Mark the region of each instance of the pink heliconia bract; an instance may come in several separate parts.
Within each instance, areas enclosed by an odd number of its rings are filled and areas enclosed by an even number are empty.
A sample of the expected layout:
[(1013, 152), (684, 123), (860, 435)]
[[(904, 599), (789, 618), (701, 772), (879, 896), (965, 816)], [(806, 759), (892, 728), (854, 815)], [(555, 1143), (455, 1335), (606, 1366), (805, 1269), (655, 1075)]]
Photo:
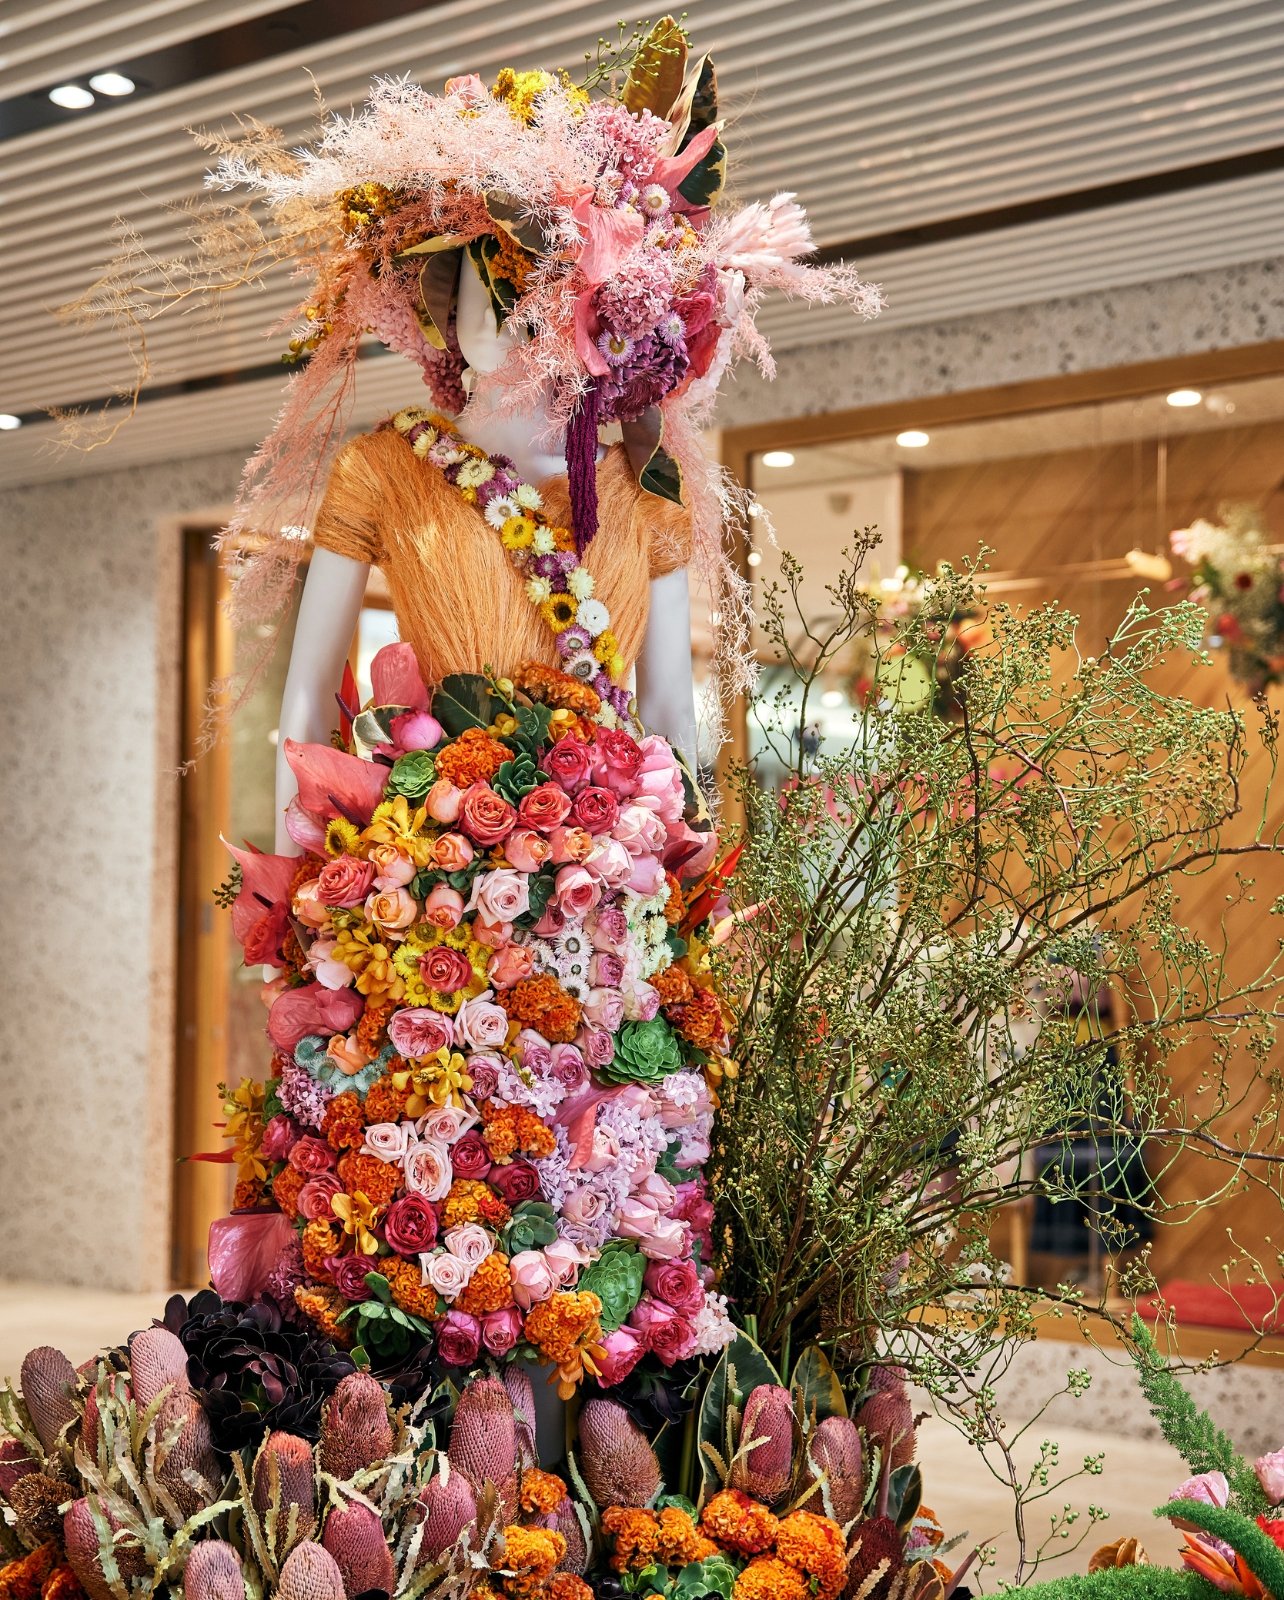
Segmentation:
[(520, 1467), (524, 1468), (538, 1466), (535, 1427), (535, 1398), (531, 1379), (525, 1367), (510, 1362), (502, 1369), (502, 1381), (513, 1407)]
[[(63, 1535), (68, 1562), (89, 1600), (116, 1600), (115, 1592), (103, 1572), (99, 1531), (88, 1498), (81, 1498), (71, 1504), (63, 1518)], [(113, 1551), (122, 1577), (128, 1582), (129, 1578), (142, 1576), (148, 1566), (143, 1552), (135, 1540), (114, 1542)], [(114, 1532), (117, 1526), (104, 1508), (101, 1514)]]
[(731, 1470), (731, 1486), (771, 1506), (776, 1506), (786, 1498), (792, 1480), (795, 1425), (793, 1405), (788, 1391), (777, 1385), (760, 1385), (751, 1391), (745, 1403), (738, 1451)]
[(348, 1481), (360, 1470), (390, 1455), (393, 1445), (393, 1432), (388, 1412), (387, 1397), (382, 1385), (368, 1373), (354, 1372), (344, 1378), (327, 1401), (323, 1410), (321, 1427), (320, 1462), (322, 1469), (340, 1481)]
[(367, 1505), (355, 1501), (348, 1505), (332, 1509), (326, 1520), (322, 1540), (323, 1547), (333, 1556), (340, 1571), (349, 1600), (373, 1590), (391, 1594), (395, 1581), (393, 1560), (379, 1516)]
[(824, 1480), (823, 1489), (806, 1501), (806, 1509), (831, 1515), (843, 1529), (860, 1513), (864, 1497), (862, 1437), (857, 1424), (848, 1417), (830, 1416), (820, 1422), (807, 1446), (801, 1477), (803, 1488)]
[(892, 1471), (913, 1461), (916, 1446), (913, 1410), (909, 1399), (904, 1371), (896, 1366), (874, 1367), (870, 1374), (872, 1392), (862, 1405), (855, 1420), (868, 1439), (878, 1442), (889, 1455)]
[[(157, 1480), (165, 1486), (186, 1517), (190, 1517), (215, 1498), (224, 1476), (214, 1449), (208, 1415), (190, 1390), (173, 1390), (163, 1401), (157, 1414), (156, 1433), (160, 1440), (178, 1423), (180, 1432), (156, 1470)], [(190, 1473), (198, 1475), (209, 1487), (205, 1493), (190, 1481)]]
[(184, 1593), (187, 1600), (244, 1600), (246, 1592), (240, 1557), (231, 1545), (221, 1539), (198, 1542), (189, 1554), (184, 1571)]
[(341, 1572), (333, 1556), (322, 1545), (306, 1539), (292, 1551), (282, 1566), (276, 1590), (276, 1600), (347, 1600)]
[(145, 1408), (167, 1387), (184, 1391), (189, 1388), (187, 1373), (187, 1353), (178, 1337), (167, 1328), (156, 1326), (138, 1332), (130, 1343), (130, 1368), (133, 1393), (140, 1407)]
[[(316, 1526), (315, 1467), (311, 1445), (306, 1440), (282, 1431), (273, 1431), (267, 1436), (254, 1462), (252, 1484), (252, 1497), (255, 1510), (263, 1517), (272, 1503), (274, 1485), (277, 1489), (279, 1507), (275, 1542), (278, 1561), (294, 1541), (309, 1539)], [(290, 1506), (298, 1506), (293, 1540), (290, 1535)]]
[(598, 1506), (616, 1505), (639, 1508), (649, 1505), (661, 1487), (662, 1479), (658, 1461), (645, 1435), (623, 1407), (610, 1400), (592, 1398), (582, 1406), (579, 1421), (580, 1462), (587, 1486)]
[(77, 1414), (75, 1368), (63, 1352), (51, 1346), (39, 1346), (29, 1352), (21, 1363), (20, 1378), (22, 1395), (37, 1435), (46, 1452), (52, 1452), (62, 1430)]
[(584, 1532), (570, 1497), (564, 1497), (554, 1512), (554, 1523), (556, 1530), (562, 1534), (566, 1541), (566, 1551), (558, 1566), (559, 1570), (582, 1576), (587, 1571), (589, 1554)]
[(475, 1522), (477, 1509), (476, 1497), (471, 1485), (461, 1472), (452, 1471), (448, 1478), (436, 1477), (420, 1492), (419, 1500), (426, 1525), (416, 1566), (421, 1567), (437, 1560), (456, 1543), (462, 1533)]
[(14, 1484), (20, 1479), (37, 1469), (37, 1465), (26, 1452), (23, 1446), (16, 1440), (7, 1438), (0, 1441), (0, 1496), (7, 1498)]
[(502, 1382), (496, 1379), (486, 1378), (469, 1383), (462, 1392), (453, 1421), (447, 1453), (452, 1467), (463, 1474), (477, 1491), (488, 1481), (502, 1487), (514, 1476), (517, 1460), (517, 1430), (513, 1404)]

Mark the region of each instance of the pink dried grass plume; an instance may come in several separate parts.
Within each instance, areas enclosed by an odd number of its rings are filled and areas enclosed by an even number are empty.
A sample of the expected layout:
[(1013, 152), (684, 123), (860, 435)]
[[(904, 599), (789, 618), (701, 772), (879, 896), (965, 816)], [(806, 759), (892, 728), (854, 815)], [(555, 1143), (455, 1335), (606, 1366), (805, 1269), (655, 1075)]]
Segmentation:
[[(309, 1539), (316, 1526), (315, 1469), (312, 1449), (307, 1440), (275, 1430), (267, 1436), (255, 1460), (253, 1471), (252, 1498), (255, 1511), (264, 1518), (275, 1499), (278, 1507), (275, 1540), (277, 1560), (297, 1540)], [(290, 1507), (297, 1507), (294, 1535), (290, 1535)]]
[(745, 1403), (738, 1450), (731, 1471), (731, 1486), (771, 1506), (779, 1504), (787, 1495), (792, 1480), (795, 1419), (791, 1398), (787, 1390), (777, 1385), (760, 1385), (751, 1392)]
[(292, 1551), (282, 1567), (276, 1590), (276, 1600), (346, 1600), (342, 1574), (333, 1556), (320, 1544), (306, 1539)]
[(380, 1383), (368, 1373), (355, 1372), (344, 1378), (327, 1401), (322, 1414), (320, 1448), (321, 1469), (341, 1481), (348, 1481), (363, 1469), (383, 1460), (392, 1452), (394, 1438), (385, 1391)]
[(379, 1516), (368, 1506), (358, 1501), (332, 1509), (326, 1520), (322, 1541), (324, 1547), (333, 1557), (340, 1571), (349, 1600), (369, 1591), (376, 1590), (391, 1594), (395, 1581), (393, 1561)]
[(189, 1387), (187, 1375), (187, 1353), (178, 1337), (166, 1327), (158, 1326), (146, 1329), (135, 1335), (130, 1345), (130, 1367), (132, 1388), (138, 1404), (145, 1409), (166, 1387), (185, 1392)]
[[(173, 1391), (163, 1401), (157, 1415), (155, 1430), (158, 1446), (172, 1426), (178, 1425), (181, 1430), (156, 1470), (157, 1480), (166, 1487), (186, 1518), (193, 1515), (216, 1497), (223, 1475), (213, 1444), (209, 1417), (191, 1391)], [(192, 1481), (193, 1474), (207, 1487), (202, 1488)]]
[(196, 1544), (188, 1557), (184, 1571), (184, 1593), (187, 1600), (245, 1600), (246, 1591), (240, 1556), (231, 1545), (221, 1540), (211, 1540)]
[(464, 1532), (475, 1524), (477, 1512), (476, 1496), (471, 1485), (461, 1472), (453, 1471), (448, 1477), (436, 1476), (419, 1494), (420, 1515), (426, 1523), (417, 1561), (419, 1567), (438, 1560), (453, 1546)]
[[(103, 1572), (99, 1531), (89, 1497), (74, 1501), (63, 1518), (63, 1536), (68, 1562), (90, 1600), (119, 1600)], [(113, 1542), (113, 1552), (122, 1577), (128, 1582), (131, 1578), (143, 1576), (148, 1568), (142, 1547), (131, 1537)], [(107, 1526), (115, 1533), (120, 1526), (105, 1509), (99, 1508)]]
[(909, 1398), (903, 1368), (887, 1366), (874, 1368), (870, 1375), (872, 1391), (857, 1413), (856, 1422), (870, 1440), (877, 1441), (890, 1458), (891, 1469), (896, 1470), (913, 1460), (916, 1446), (913, 1410)]
[(51, 1453), (56, 1447), (60, 1433), (77, 1416), (78, 1408), (75, 1400), (77, 1379), (73, 1365), (63, 1352), (51, 1346), (39, 1346), (29, 1352), (21, 1363), (20, 1380), (22, 1395), (37, 1435), (46, 1452)]
[(451, 1466), (463, 1474), (478, 1492), (488, 1481), (501, 1488), (514, 1478), (517, 1462), (517, 1430), (513, 1404), (502, 1382), (488, 1378), (474, 1381), (464, 1389), (456, 1409), (448, 1449)]
[(858, 1425), (848, 1417), (832, 1416), (821, 1420), (808, 1444), (801, 1476), (802, 1488), (823, 1482), (823, 1488), (806, 1501), (806, 1509), (831, 1515), (840, 1527), (845, 1527), (859, 1515), (864, 1497), (864, 1468), (862, 1438)]
[(663, 1485), (659, 1463), (645, 1435), (623, 1407), (610, 1400), (592, 1399), (583, 1406), (579, 1420), (580, 1464), (586, 1484), (599, 1507), (614, 1505), (639, 1508), (649, 1505)]

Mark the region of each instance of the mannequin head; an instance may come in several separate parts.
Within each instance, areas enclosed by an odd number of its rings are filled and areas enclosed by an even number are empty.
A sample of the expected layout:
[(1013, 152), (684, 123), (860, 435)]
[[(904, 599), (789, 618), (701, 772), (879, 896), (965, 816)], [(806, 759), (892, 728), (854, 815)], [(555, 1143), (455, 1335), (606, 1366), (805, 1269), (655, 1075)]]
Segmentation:
[(479, 376), (495, 372), (519, 342), (516, 333), (506, 325), (498, 327), (490, 298), (472, 261), (465, 252), (461, 265), (456, 310), (456, 335), (462, 353), (470, 369)]

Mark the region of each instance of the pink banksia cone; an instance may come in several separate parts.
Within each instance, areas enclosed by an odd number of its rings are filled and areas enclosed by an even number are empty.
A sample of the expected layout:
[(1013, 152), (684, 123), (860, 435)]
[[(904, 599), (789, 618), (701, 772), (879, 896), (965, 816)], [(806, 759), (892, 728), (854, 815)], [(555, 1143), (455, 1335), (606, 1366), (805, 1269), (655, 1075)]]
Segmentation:
[(855, 1422), (844, 1416), (829, 1416), (819, 1423), (808, 1445), (802, 1476), (803, 1488), (824, 1481), (824, 1488), (806, 1501), (806, 1509), (819, 1513), (831, 1506), (833, 1519), (844, 1528), (859, 1514), (864, 1498), (862, 1434)]
[(514, 1410), (518, 1453), (522, 1468), (539, 1466), (535, 1432), (535, 1398), (531, 1378), (526, 1368), (509, 1362), (503, 1369), (502, 1381)]
[(276, 1589), (276, 1600), (346, 1600), (342, 1574), (333, 1556), (321, 1544), (306, 1540), (296, 1546), (282, 1566)]
[[(260, 1518), (264, 1518), (272, 1504), (275, 1490), (278, 1506), (274, 1545), (278, 1560), (297, 1540), (308, 1540), (316, 1527), (315, 1467), (311, 1445), (305, 1440), (280, 1430), (268, 1434), (255, 1459), (252, 1484), (253, 1505)], [(290, 1528), (292, 1506), (298, 1508), (292, 1538)]]
[(787, 1496), (792, 1479), (795, 1420), (792, 1402), (788, 1391), (777, 1385), (760, 1385), (750, 1392), (745, 1404), (738, 1451), (731, 1472), (731, 1486), (771, 1506), (779, 1504)]
[[(193, 1515), (216, 1497), (223, 1478), (223, 1473), (214, 1450), (209, 1419), (196, 1397), (188, 1390), (174, 1390), (163, 1401), (157, 1414), (156, 1435), (158, 1442), (177, 1423), (182, 1428), (156, 1472), (157, 1480), (166, 1487), (186, 1518)], [(198, 1475), (209, 1488), (204, 1492), (189, 1480), (189, 1472)]]
[(137, 1404), (145, 1409), (167, 1388), (185, 1393), (189, 1388), (187, 1369), (187, 1354), (179, 1338), (166, 1327), (151, 1327), (136, 1334), (130, 1345), (130, 1363), (132, 1388)]
[(447, 1452), (452, 1467), (466, 1476), (476, 1491), (489, 1481), (501, 1489), (514, 1478), (517, 1460), (517, 1430), (513, 1405), (502, 1382), (490, 1378), (473, 1381), (463, 1390), (456, 1409)]
[(231, 1545), (221, 1540), (212, 1540), (196, 1544), (188, 1557), (184, 1572), (184, 1600), (245, 1600), (246, 1592), (240, 1557)]
[(915, 1433), (913, 1411), (909, 1398), (904, 1370), (896, 1366), (875, 1367), (870, 1374), (872, 1392), (860, 1408), (855, 1420), (868, 1438), (879, 1443), (889, 1456), (892, 1471), (912, 1462), (915, 1452)]
[(33, 1461), (19, 1441), (11, 1438), (0, 1439), (0, 1495), (8, 1499), (15, 1483), (28, 1474), (37, 1470), (37, 1463)]
[[(72, 1502), (63, 1519), (63, 1538), (68, 1562), (89, 1600), (118, 1600), (103, 1571), (99, 1532), (88, 1497)], [(124, 1580), (144, 1575), (147, 1565), (143, 1551), (133, 1539), (113, 1543), (113, 1551), (117, 1565)], [(109, 1514), (104, 1513), (109, 1527), (116, 1527)]]
[(438, 1475), (419, 1493), (420, 1514), (426, 1523), (417, 1562), (420, 1567), (437, 1560), (454, 1545), (464, 1531), (475, 1523), (477, 1511), (476, 1496), (471, 1485), (460, 1472), (454, 1471), (447, 1480)]
[(558, 1570), (582, 1576), (587, 1571), (589, 1554), (583, 1530), (571, 1499), (565, 1495), (554, 1512), (554, 1527), (566, 1539), (566, 1551), (558, 1566)]
[(355, 1501), (348, 1505), (332, 1509), (326, 1520), (322, 1542), (337, 1564), (349, 1600), (373, 1590), (391, 1594), (395, 1582), (393, 1561), (379, 1516), (367, 1505)]
[(22, 1395), (37, 1435), (46, 1452), (52, 1452), (62, 1430), (77, 1414), (78, 1408), (75, 1400), (76, 1374), (71, 1362), (61, 1351), (51, 1346), (40, 1346), (30, 1351), (22, 1362), (20, 1376)]
[(385, 1392), (381, 1384), (367, 1373), (354, 1372), (344, 1378), (327, 1401), (322, 1414), (320, 1453), (320, 1463), (323, 1470), (340, 1481), (346, 1482), (362, 1469), (382, 1460), (392, 1452), (394, 1439)]
[(662, 1480), (658, 1461), (646, 1437), (624, 1408), (609, 1399), (591, 1399), (583, 1405), (579, 1418), (580, 1463), (585, 1481), (598, 1507), (615, 1505), (638, 1508), (647, 1506), (659, 1491)]
[(26, 1475), (14, 1485), (10, 1498), (19, 1533), (28, 1544), (34, 1547), (57, 1538), (61, 1530), (62, 1519), (60, 1508), (68, 1498), (68, 1486), (64, 1481), (52, 1478), (40, 1472), (34, 1472)]

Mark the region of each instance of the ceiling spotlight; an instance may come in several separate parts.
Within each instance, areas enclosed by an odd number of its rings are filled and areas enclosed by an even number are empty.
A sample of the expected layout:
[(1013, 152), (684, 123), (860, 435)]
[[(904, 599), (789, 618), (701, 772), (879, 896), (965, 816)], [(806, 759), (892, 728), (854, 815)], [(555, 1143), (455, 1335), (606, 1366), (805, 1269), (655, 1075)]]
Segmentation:
[(0, 431), (12, 431), (22, 427), (22, 419), (18, 415), (6, 413), (0, 413)]
[(755, 549), (748, 552), (746, 559), (748, 566), (752, 568), (756, 568), (760, 566), (763, 558), (761, 552)]
[(136, 86), (133, 80), (123, 74), (113, 71), (105, 71), (91, 76), (89, 80), (90, 89), (110, 97), (119, 97), (128, 95), (134, 92)]
[(795, 463), (795, 455), (788, 450), (781, 449), (766, 451), (760, 459), (765, 467), (781, 469), (792, 467)]
[(840, 690), (832, 689), (823, 692), (820, 698), (822, 706), (829, 709), (834, 709), (841, 706), (844, 702), (845, 697)]
[(51, 102), (63, 109), (76, 110), (88, 108), (95, 103), (95, 95), (88, 89), (78, 84), (66, 84), (51, 89), (48, 93), (48, 97)]
[(1200, 391), (1188, 388), (1182, 388), (1170, 392), (1166, 397), (1167, 405), (1176, 408), (1190, 408), (1200, 405), (1203, 397)]
[(906, 448), (921, 448), (927, 446), (930, 438), (929, 434), (921, 430), (912, 429), (903, 431), (897, 435), (895, 441), (897, 445)]

